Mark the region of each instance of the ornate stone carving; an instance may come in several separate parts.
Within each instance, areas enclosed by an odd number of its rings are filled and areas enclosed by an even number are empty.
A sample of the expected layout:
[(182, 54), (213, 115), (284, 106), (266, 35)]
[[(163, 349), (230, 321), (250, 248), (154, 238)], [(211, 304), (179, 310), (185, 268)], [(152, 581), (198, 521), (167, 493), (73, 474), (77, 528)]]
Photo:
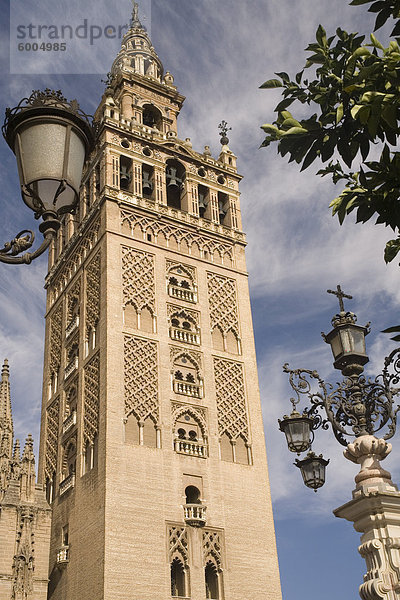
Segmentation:
[(85, 258), (97, 242), (100, 222), (97, 218), (82, 237), (82, 227), (71, 239), (67, 247), (66, 252), (72, 247), (75, 247), (70, 254), (66, 256), (63, 264), (63, 268), (59, 271), (55, 269), (60, 264), (59, 261), (50, 273), (49, 278), (52, 290), (50, 296), (52, 303), (58, 298), (62, 291), (75, 274)]
[(215, 357), (214, 358), (214, 371), (216, 394), (218, 417), (218, 428), (220, 437), (226, 432), (230, 439), (234, 440), (241, 436), (247, 443), (249, 440), (249, 432), (246, 406), (243, 370), (242, 364)]
[(54, 311), (50, 319), (50, 371), (53, 373), (57, 373), (60, 367), (61, 361), (62, 333), (63, 307), (61, 302)]
[(149, 416), (155, 424), (159, 423), (158, 371), (158, 359), (157, 344), (152, 341), (127, 335), (124, 336), (124, 378), (125, 400), (125, 417), (132, 413), (134, 414), (137, 420), (142, 422)]
[(122, 267), (123, 289), (123, 305), (132, 304), (139, 313), (143, 308), (148, 307), (153, 315), (155, 312), (155, 284), (154, 255), (131, 248), (122, 246)]
[(239, 327), (237, 303), (236, 283), (234, 279), (231, 279), (215, 273), (207, 272), (208, 295), (210, 311), (211, 331), (218, 326), (223, 334), (227, 334), (230, 329), (238, 339), (239, 335)]
[(185, 527), (177, 526), (168, 526), (169, 550), (170, 563), (177, 556), (182, 559), (184, 565), (188, 567), (189, 559), (189, 554), (188, 545), (187, 532)]
[(30, 508), (23, 506), (18, 509), (17, 519), (18, 519), (16, 543), (16, 550), (13, 563), (13, 583), (12, 587), (11, 600), (19, 600), (32, 598), (33, 586), (34, 558), (34, 529), (33, 525), (34, 517), (34, 511)]
[(364, 583), (360, 584), (359, 592), (362, 600), (391, 600), (398, 597), (400, 593), (400, 538), (397, 534), (400, 530), (400, 493), (392, 481), (390, 473), (382, 468), (380, 462), (391, 452), (391, 445), (385, 439), (379, 439), (372, 435), (364, 435), (358, 437), (354, 442), (347, 445), (344, 456), (361, 467), (360, 472), (355, 476), (356, 487), (352, 494), (353, 499), (334, 511), (335, 516), (346, 519), (354, 524), (356, 531), (362, 533), (361, 544), (358, 549), (361, 555), (366, 561), (367, 571), (364, 577)]
[[(121, 209), (121, 225), (126, 222), (133, 230), (136, 225), (139, 226), (144, 235), (151, 234), (155, 236), (164, 235), (167, 241), (173, 236), (180, 246), (180, 250), (189, 254), (191, 249), (194, 244), (199, 248), (203, 258), (208, 258), (212, 261), (214, 256), (218, 253), (221, 258), (227, 264), (232, 265), (234, 258), (232, 244), (226, 244), (216, 241), (210, 237), (201, 235), (196, 232), (189, 231), (184, 228), (169, 224), (163, 222), (149, 217), (143, 217), (127, 209)], [(167, 207), (162, 211), (160, 206), (160, 212), (168, 212)]]
[(180, 347), (170, 346), (170, 357), (171, 365), (173, 365), (176, 359), (182, 356), (186, 357), (189, 361), (196, 369), (199, 375), (202, 368), (202, 355), (200, 352)]
[(213, 530), (204, 530), (203, 533), (203, 556), (204, 566), (211, 559), (216, 565), (219, 570), (222, 569), (222, 551), (221, 532)]
[(59, 397), (47, 408), (46, 419), (46, 438), (45, 461), (45, 474), (48, 479), (52, 480), (54, 475), (57, 471), (58, 441), (59, 417)]
[(86, 270), (86, 327), (89, 328), (95, 329), (99, 320), (100, 312), (100, 278), (101, 260), (100, 253), (98, 253), (88, 266)]
[(100, 356), (98, 352), (86, 365), (84, 369), (84, 402), (83, 425), (83, 430), (84, 446), (87, 442), (93, 446), (95, 438), (98, 434), (99, 422), (100, 379)]
[(183, 264), (179, 262), (168, 259), (166, 261), (166, 270), (169, 275), (171, 271), (175, 271), (180, 268), (184, 274), (188, 275), (194, 285), (196, 282), (196, 268), (189, 265)]
[(80, 303), (80, 296), (81, 284), (79, 277), (68, 294), (67, 299), (67, 323), (68, 325), (73, 317), (73, 315), (75, 305)]

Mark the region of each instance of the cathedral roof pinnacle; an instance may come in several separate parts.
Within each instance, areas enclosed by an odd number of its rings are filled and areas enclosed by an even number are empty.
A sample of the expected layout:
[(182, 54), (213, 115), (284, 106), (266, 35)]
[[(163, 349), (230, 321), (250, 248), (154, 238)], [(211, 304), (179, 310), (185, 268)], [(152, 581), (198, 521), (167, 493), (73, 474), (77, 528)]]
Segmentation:
[(0, 387), (0, 438), (2, 433), (9, 432), (11, 433), (11, 439), (12, 437), (13, 427), (11, 405), (10, 391), (9, 376), (9, 370), (8, 361), (9, 360), (5, 359), (3, 365), (1, 374)]
[(33, 438), (31, 434), (28, 434), (25, 444), (23, 452), (22, 461), (33, 461), (34, 463), (33, 442)]
[(16, 439), (15, 442), (13, 456), (14, 461), (20, 462), (20, 444), (19, 439)]

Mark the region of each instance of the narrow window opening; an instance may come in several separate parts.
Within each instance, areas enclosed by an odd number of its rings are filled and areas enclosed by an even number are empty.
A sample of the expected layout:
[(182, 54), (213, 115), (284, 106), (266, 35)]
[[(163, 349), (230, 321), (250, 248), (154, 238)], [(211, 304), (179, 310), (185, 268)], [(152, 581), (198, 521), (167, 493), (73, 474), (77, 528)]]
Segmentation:
[(220, 192), (218, 192), (218, 209), (219, 221), (222, 225), (227, 214), (227, 208), (229, 201), (227, 194)]
[(185, 592), (186, 585), (185, 584), (185, 570), (183, 565), (181, 561), (176, 557), (171, 564), (171, 595), (174, 597), (185, 597), (186, 593)]
[(205, 568), (205, 576), (206, 598), (209, 600), (219, 600), (219, 594), (218, 575), (216, 567), (213, 563), (209, 562)]
[(173, 208), (181, 209), (181, 200), (184, 187), (185, 174), (185, 170), (182, 164), (174, 159), (167, 161), (166, 173), (167, 193), (167, 205)]
[(154, 189), (154, 168), (151, 166), (143, 163), (142, 168), (142, 192), (144, 196), (148, 198), (152, 197)]
[(120, 189), (128, 191), (132, 191), (131, 184), (132, 186), (132, 160), (125, 156), (120, 156)]
[(206, 187), (202, 185), (198, 185), (198, 195), (199, 213), (200, 217), (205, 218), (203, 217), (209, 218), (207, 214), (207, 209), (209, 202), (209, 189)]

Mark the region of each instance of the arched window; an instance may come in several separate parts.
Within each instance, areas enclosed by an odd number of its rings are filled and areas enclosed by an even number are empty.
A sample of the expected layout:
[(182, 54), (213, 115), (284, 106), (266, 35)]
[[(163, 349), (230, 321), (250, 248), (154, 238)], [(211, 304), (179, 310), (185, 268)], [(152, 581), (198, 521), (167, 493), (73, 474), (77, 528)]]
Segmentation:
[(198, 488), (192, 485), (190, 485), (186, 487), (185, 492), (186, 500), (186, 504), (201, 504), (200, 496), (200, 492)]
[(53, 502), (54, 499), (55, 481), (56, 474), (53, 472), (51, 477), (47, 477), (46, 480), (46, 499), (49, 504)]
[(192, 303), (197, 303), (197, 287), (192, 272), (185, 268), (185, 266), (179, 264), (175, 264), (167, 271), (167, 289), (169, 296)]
[(219, 600), (219, 589), (218, 572), (216, 567), (213, 562), (209, 561), (205, 568), (205, 578), (206, 598), (211, 600)]
[(145, 104), (143, 107), (143, 124), (149, 127), (159, 129), (157, 130), (162, 131), (162, 115), (160, 111), (153, 105), (149, 104)]
[(171, 564), (171, 597), (186, 597), (186, 581), (185, 570), (184, 566), (182, 562), (179, 558), (175, 558)]
[(173, 372), (172, 383), (173, 391), (178, 394), (181, 394), (195, 398), (202, 398), (203, 394), (203, 382), (200, 373), (199, 366), (189, 354), (183, 353), (174, 359), (172, 374)]
[(206, 423), (191, 409), (187, 411), (181, 411), (175, 416), (174, 431), (174, 447), (176, 452), (190, 456), (205, 458), (208, 456), (207, 447), (207, 442)]

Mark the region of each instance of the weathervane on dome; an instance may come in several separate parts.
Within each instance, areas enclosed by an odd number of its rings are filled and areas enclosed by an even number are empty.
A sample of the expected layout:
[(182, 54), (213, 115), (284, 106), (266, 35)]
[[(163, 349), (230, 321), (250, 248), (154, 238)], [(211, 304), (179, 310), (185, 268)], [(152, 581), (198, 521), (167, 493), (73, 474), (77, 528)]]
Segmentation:
[(227, 136), (227, 132), (231, 130), (233, 128), (229, 127), (228, 129), (228, 123), (224, 120), (219, 124), (218, 128), (220, 129), (220, 134), (221, 136), (220, 141), (222, 145), (226, 145), (226, 147), (229, 143), (229, 139)]
[(136, 1), (132, 0), (133, 6), (132, 17), (131, 22), (131, 26), (135, 28), (143, 28), (143, 26), (139, 18), (138, 13), (138, 8), (139, 10), (138, 4)]

